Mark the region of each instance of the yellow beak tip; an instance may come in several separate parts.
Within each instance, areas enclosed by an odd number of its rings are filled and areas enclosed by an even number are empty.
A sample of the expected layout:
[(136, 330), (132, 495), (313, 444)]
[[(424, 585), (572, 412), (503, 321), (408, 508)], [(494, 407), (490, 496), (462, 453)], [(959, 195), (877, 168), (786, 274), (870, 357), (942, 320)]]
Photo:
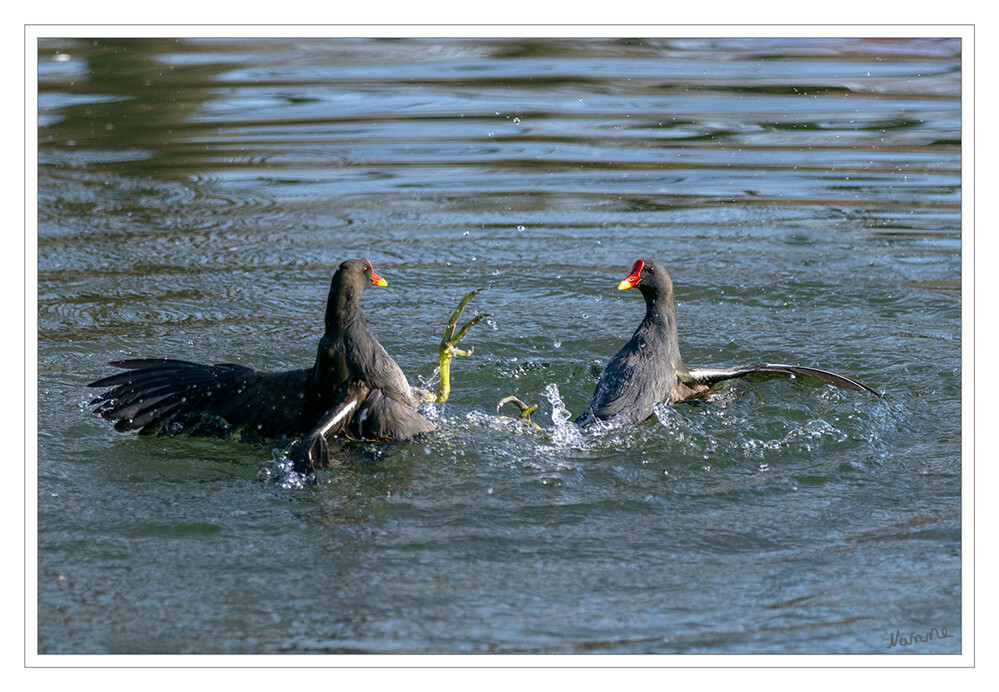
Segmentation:
[(620, 282), (618, 286), (618, 290), (623, 290), (630, 289), (633, 285), (626, 279)]
[(378, 281), (375, 282), (375, 285), (383, 287), (388, 285), (388, 282), (384, 279), (383, 278)]

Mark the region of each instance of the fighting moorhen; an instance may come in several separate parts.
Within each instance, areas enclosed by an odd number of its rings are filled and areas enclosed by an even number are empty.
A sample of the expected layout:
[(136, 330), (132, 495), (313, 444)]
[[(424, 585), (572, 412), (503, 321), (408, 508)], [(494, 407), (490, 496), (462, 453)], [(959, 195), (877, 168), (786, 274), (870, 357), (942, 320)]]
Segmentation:
[(639, 423), (652, 415), (654, 405), (661, 402), (675, 403), (703, 396), (715, 384), (721, 381), (756, 373), (778, 373), (813, 377), (832, 385), (858, 391), (878, 392), (856, 381), (838, 374), (803, 366), (762, 363), (729, 368), (691, 369), (684, 365), (678, 346), (676, 315), (672, 280), (664, 265), (660, 261), (639, 259), (634, 265), (631, 274), (617, 286), (621, 290), (638, 287), (646, 302), (646, 315), (628, 343), (611, 359), (601, 374), (590, 405), (576, 420), (577, 424), (586, 425), (597, 420), (607, 420), (626, 416)]
[(290, 454), (299, 472), (329, 465), (329, 454), (324, 435), (333, 433), (360, 440), (402, 440), (435, 428), (416, 408), (423, 402), (445, 403), (450, 391), (449, 365), (454, 355), (470, 356), (473, 349), (459, 350), (455, 345), (473, 325), (489, 315), (479, 314), (456, 331), (456, 324), (466, 305), (479, 291), (467, 294), (452, 315), (439, 348), (440, 382), (437, 393), (410, 386), (403, 372), (372, 334), (359, 304), (367, 285), (387, 286), (368, 260), (354, 259), (342, 262), (332, 278), (325, 316), (325, 332), (320, 341), (315, 363), (312, 368), (272, 373), (259, 372), (236, 364), (207, 365), (171, 359), (114, 360), (109, 364), (128, 370), (93, 382), (88, 387), (110, 388), (92, 401), (95, 413), (115, 422), (115, 430), (165, 434), (182, 433), (222, 436), (243, 432), (254, 438), (281, 438), (306, 435)]

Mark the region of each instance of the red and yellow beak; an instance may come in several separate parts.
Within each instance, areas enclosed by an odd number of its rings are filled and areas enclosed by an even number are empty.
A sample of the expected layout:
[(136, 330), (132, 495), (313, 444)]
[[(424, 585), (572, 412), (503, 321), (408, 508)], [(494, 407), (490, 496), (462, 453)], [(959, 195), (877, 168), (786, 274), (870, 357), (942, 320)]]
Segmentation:
[(378, 274), (375, 271), (369, 260), (365, 259), (368, 264), (371, 271), (371, 276), (372, 284), (374, 285), (383, 287), (388, 285), (387, 281), (382, 277)]
[(632, 273), (618, 284), (618, 290), (623, 290), (631, 288), (635, 286), (639, 283), (641, 276), (641, 272), (644, 266), (644, 260), (638, 259), (633, 266)]

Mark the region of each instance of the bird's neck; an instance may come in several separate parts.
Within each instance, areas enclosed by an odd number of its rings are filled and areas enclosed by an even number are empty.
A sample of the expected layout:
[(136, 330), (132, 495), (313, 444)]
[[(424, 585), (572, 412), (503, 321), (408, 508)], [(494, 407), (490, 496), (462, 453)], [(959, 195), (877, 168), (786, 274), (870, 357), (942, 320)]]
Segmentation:
[(309, 375), (309, 396), (316, 406), (321, 408), (327, 404), (329, 399), (342, 384), (353, 376), (347, 357), (347, 342), (363, 342), (363, 335), (359, 337), (357, 333), (367, 331), (367, 324), (360, 304), (361, 290), (340, 285), (335, 280), (329, 294), (325, 318), (325, 333), (319, 343), (316, 360)]
[(354, 325), (362, 325), (366, 324), (360, 304), (360, 300), (362, 291), (348, 286), (338, 286), (334, 285), (331, 289), (327, 304), (325, 319), (326, 335), (342, 334)]
[(646, 314), (637, 331), (648, 340), (664, 343), (668, 351), (679, 359), (678, 336), (675, 303), (671, 294), (654, 294), (650, 292), (643, 292), (646, 304)]

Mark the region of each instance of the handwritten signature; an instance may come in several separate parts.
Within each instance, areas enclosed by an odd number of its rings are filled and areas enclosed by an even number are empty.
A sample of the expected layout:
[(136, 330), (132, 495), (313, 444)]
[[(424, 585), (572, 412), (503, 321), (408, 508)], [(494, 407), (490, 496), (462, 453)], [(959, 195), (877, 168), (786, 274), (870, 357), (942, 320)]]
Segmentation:
[(934, 627), (923, 633), (911, 633), (907, 636), (903, 636), (898, 629), (890, 635), (890, 642), (887, 648), (891, 649), (897, 646), (905, 647), (917, 643), (924, 643), (936, 639), (954, 638), (954, 635), (948, 634), (947, 627)]

